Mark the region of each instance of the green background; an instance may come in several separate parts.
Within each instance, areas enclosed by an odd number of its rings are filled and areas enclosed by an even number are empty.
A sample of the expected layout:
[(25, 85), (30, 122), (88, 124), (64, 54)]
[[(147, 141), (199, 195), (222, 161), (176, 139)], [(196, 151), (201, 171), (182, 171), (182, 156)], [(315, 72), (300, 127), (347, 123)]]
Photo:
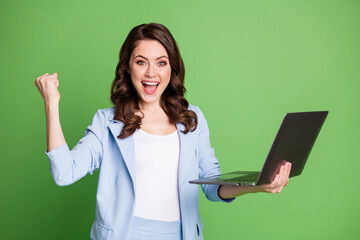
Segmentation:
[(186, 66), (187, 99), (202, 109), (209, 123), (212, 144), (224, 172), (240, 169), (260, 170), (285, 112), (326, 110), (330, 112), (301, 176), (291, 179), (289, 185), (279, 194), (250, 194), (240, 197), (231, 204), (208, 202), (201, 192), (200, 209), (204, 225), (204, 239), (360, 239), (359, 168), (359, 135), (360, 19), (360, 1), (138, 1), (72, 1), (26, 0), (10, 1), (1, 0), (0, 5), (0, 87), (1, 113), (0, 239), (88, 239), (95, 212), (95, 198), (98, 173), (84, 178), (69, 187), (57, 187), (52, 179), (46, 154), (45, 121), (43, 101), (34, 84), (35, 78), (45, 73), (59, 72), (61, 100), (60, 107), (62, 125), (66, 139), (71, 148), (83, 135), (97, 109), (110, 107), (109, 94), (120, 47), (131, 28), (141, 23), (160, 22), (170, 29), (178, 43)]

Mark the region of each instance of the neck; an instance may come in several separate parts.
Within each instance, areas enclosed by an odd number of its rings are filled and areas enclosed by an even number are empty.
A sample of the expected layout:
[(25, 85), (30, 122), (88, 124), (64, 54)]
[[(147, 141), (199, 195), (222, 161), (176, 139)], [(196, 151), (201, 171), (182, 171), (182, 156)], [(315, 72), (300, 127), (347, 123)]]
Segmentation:
[(142, 112), (156, 112), (160, 110), (162, 111), (162, 109), (160, 105), (160, 102), (149, 103), (139, 102), (139, 107)]

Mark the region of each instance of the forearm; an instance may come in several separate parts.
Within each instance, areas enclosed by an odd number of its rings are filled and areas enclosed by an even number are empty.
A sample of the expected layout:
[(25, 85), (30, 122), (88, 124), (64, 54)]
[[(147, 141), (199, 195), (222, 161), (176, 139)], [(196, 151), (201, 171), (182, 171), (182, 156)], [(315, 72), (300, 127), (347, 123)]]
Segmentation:
[(61, 126), (60, 122), (59, 113), (59, 103), (57, 102), (51, 102), (49, 103), (45, 103), (46, 122), (47, 144), (47, 151), (49, 152), (58, 147), (64, 144), (65, 144), (65, 140)]
[(218, 193), (220, 198), (224, 199), (228, 199), (240, 196), (248, 193), (252, 193), (263, 192), (263, 190), (257, 186), (239, 186), (225, 185), (221, 185), (219, 188)]

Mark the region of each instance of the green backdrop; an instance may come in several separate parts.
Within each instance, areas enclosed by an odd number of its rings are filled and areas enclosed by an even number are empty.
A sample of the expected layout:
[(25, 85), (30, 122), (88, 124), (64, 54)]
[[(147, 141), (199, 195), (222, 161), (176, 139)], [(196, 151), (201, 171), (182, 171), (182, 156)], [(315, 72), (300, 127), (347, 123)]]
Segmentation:
[(61, 100), (61, 120), (66, 140), (71, 148), (83, 135), (97, 109), (110, 107), (109, 94), (120, 47), (130, 29), (140, 23), (157, 22), (165, 24), (172, 32), (178, 43), (185, 62), (186, 74), (187, 99), (202, 109), (209, 123), (212, 144), (224, 172), (239, 169), (260, 170), (285, 112), (320, 110), (330, 110), (329, 115), (318, 138), (302, 175), (291, 180), (281, 194), (250, 194), (240, 197), (231, 204), (208, 202), (201, 192), (200, 207), (206, 240), (229, 239), (360, 239), (359, 220), (359, 139), (360, 15), (360, 1), (303, 1), (260, 1), (100, 1), (0, 0), (0, 54), (1, 114), (0, 239), (88, 239), (95, 212), (95, 198), (98, 173), (84, 178), (69, 187), (57, 187), (52, 179), (46, 154), (45, 119), (42, 99), (34, 84), (35, 78), (45, 73), (59, 72)]

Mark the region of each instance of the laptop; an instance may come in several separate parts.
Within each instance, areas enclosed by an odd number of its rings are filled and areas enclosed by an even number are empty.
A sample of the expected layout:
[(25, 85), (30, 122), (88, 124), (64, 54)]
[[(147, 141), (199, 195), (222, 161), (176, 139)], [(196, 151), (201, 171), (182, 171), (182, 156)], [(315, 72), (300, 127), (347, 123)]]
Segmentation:
[(279, 171), (281, 166), (287, 161), (292, 163), (290, 177), (294, 177), (301, 174), (314, 144), (322, 126), (328, 114), (328, 111), (319, 111), (315, 112), (307, 112), (287, 113), (284, 118), (280, 127), (261, 171), (236, 171), (207, 178), (202, 178), (190, 181), (188, 183), (197, 184), (237, 185), (258, 185), (271, 183)]

